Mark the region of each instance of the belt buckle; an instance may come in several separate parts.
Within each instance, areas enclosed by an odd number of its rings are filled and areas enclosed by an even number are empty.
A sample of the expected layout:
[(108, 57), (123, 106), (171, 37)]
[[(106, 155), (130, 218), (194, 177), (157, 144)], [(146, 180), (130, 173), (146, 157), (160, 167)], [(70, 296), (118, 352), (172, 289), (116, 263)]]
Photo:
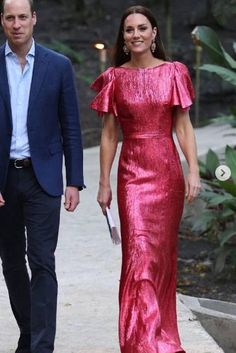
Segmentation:
[(20, 159), (15, 159), (14, 162), (14, 167), (17, 169), (22, 169), (23, 167), (23, 165), (19, 166), (17, 166), (17, 161), (20, 161)]

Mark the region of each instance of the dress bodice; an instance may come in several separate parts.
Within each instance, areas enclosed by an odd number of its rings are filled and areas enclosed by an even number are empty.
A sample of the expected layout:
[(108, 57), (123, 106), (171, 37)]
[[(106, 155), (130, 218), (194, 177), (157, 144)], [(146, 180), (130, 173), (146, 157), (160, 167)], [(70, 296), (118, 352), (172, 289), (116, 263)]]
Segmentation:
[(178, 62), (165, 62), (155, 67), (149, 68), (124, 68), (126, 67), (109, 68), (97, 78), (97, 80), (92, 84), (92, 88), (99, 92), (90, 106), (101, 115), (105, 113), (113, 113), (118, 119), (124, 136), (129, 136), (135, 134), (147, 134), (170, 135), (172, 131), (174, 107), (180, 105), (183, 109), (187, 109), (191, 105), (194, 94), (192, 84), (186, 66)]

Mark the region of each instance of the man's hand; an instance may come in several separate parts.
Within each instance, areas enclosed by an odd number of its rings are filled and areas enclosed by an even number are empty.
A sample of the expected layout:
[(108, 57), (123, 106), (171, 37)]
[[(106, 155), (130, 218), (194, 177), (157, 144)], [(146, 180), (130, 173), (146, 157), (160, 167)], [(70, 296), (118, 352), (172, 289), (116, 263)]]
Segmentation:
[(72, 212), (75, 210), (80, 201), (80, 197), (78, 188), (77, 187), (69, 186), (65, 188), (65, 199), (64, 206), (67, 211)]
[(3, 198), (1, 192), (0, 195), (0, 207), (4, 206), (5, 204), (5, 200)]

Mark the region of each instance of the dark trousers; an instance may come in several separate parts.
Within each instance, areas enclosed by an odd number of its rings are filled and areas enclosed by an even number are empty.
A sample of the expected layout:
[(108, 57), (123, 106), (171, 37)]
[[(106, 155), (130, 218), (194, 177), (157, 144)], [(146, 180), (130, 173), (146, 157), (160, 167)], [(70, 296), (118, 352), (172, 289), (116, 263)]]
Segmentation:
[[(8, 290), (11, 307), (20, 330), (21, 334), (31, 334), (31, 349), (28, 353), (53, 353), (56, 325), (57, 285), (57, 280), (55, 270), (55, 259), (54, 254), (57, 244), (59, 224), (61, 197), (53, 197), (44, 192), (36, 180), (32, 167), (17, 169), (12, 166), (9, 168), (6, 188), (3, 194), (5, 201), (5, 206), (0, 208), (0, 254), (2, 262), (3, 272)], [(31, 274), (31, 278), (29, 278), (26, 265), (26, 253)]]

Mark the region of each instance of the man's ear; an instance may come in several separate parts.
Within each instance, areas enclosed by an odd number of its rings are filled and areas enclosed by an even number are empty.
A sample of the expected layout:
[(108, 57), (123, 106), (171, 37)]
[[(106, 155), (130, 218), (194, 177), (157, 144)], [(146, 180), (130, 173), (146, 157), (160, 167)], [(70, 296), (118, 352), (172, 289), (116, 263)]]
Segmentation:
[(37, 21), (37, 15), (35, 11), (34, 11), (32, 15), (34, 22), (34, 27), (36, 25)]

